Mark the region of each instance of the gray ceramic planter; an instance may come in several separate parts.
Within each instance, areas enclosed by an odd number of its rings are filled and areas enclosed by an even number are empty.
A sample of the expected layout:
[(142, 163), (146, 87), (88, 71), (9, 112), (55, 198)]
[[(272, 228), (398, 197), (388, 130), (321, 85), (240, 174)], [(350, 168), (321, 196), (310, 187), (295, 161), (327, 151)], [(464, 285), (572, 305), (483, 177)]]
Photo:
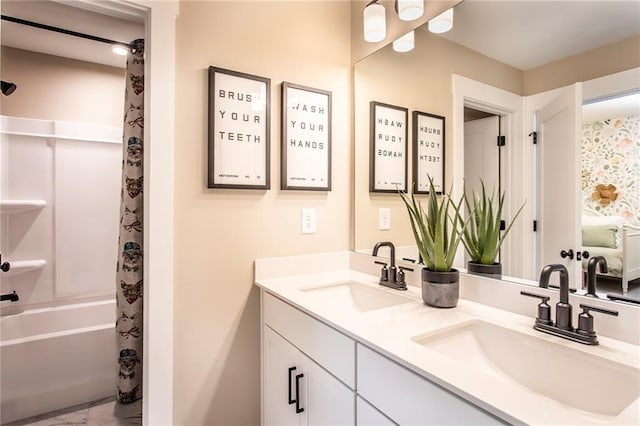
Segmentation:
[(494, 263), (490, 265), (467, 261), (467, 272), (472, 274), (476, 274), (486, 276), (493, 278), (501, 279), (502, 275), (502, 265), (499, 263)]
[(448, 272), (435, 272), (423, 267), (422, 272), (422, 297), (424, 302), (430, 306), (442, 308), (451, 308), (456, 306), (459, 298), (459, 271), (454, 269)]

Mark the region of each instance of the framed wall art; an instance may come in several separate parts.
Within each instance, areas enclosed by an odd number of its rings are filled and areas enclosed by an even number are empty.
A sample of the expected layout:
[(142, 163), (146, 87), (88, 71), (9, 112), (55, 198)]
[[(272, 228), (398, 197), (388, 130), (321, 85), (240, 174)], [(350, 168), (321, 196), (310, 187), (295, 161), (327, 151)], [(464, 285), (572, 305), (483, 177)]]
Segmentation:
[(270, 79), (215, 67), (209, 67), (208, 155), (208, 188), (265, 189), (270, 189)]
[(428, 194), (430, 188), (429, 181), (429, 177), (433, 178), (433, 183), (437, 194), (444, 194), (445, 164), (445, 117), (417, 111), (413, 111), (413, 116), (413, 173), (414, 193), (423, 194)]
[(281, 188), (285, 190), (306, 190), (331, 191), (331, 92), (289, 83), (283, 81), (282, 86)]
[(371, 101), (370, 107), (370, 192), (394, 192), (407, 190), (407, 144), (408, 133), (407, 126), (408, 112), (407, 108)]

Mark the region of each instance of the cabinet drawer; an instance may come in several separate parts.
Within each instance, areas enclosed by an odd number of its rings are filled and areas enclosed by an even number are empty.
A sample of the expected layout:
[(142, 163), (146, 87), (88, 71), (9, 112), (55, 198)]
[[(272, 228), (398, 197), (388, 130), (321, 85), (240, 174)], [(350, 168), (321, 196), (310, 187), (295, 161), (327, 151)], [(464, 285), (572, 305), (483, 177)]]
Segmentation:
[(262, 290), (262, 299), (263, 321), (303, 352), (351, 388), (355, 390), (355, 341), (341, 333), (306, 314), (266, 292)]
[(465, 424), (481, 425), (490, 424), (501, 424), (500, 420), (422, 377), (358, 343), (357, 348), (357, 380), (358, 394), (364, 398), (398, 424), (405, 425), (418, 424), (422, 425)]

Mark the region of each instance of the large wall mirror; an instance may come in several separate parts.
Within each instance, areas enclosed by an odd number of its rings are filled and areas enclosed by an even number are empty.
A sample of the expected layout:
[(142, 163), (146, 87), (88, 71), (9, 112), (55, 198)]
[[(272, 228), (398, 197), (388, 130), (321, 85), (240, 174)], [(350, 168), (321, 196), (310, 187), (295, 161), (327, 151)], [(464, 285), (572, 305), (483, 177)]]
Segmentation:
[[(534, 284), (543, 258), (539, 251), (545, 228), (533, 234), (533, 221), (539, 218), (540, 205), (570, 206), (575, 252), (582, 250), (580, 217), (584, 206), (599, 214), (623, 216), (628, 223), (639, 222), (640, 208), (632, 198), (640, 199), (640, 194), (627, 187), (627, 205), (617, 201), (616, 209), (588, 200), (596, 186), (585, 175), (602, 173), (604, 165), (594, 165), (595, 147), (589, 146), (582, 163), (589, 164), (593, 173), (578, 167), (570, 185), (544, 186), (537, 181), (535, 153), (524, 116), (540, 109), (566, 87), (581, 82), (576, 87), (586, 93), (575, 95), (591, 104), (594, 98), (617, 97), (640, 89), (640, 5), (637, 1), (563, 2), (466, 0), (454, 6), (454, 29), (442, 35), (431, 34), (424, 24), (415, 29), (415, 49), (405, 53), (395, 52), (390, 44), (354, 64), (355, 146), (355, 251), (368, 252), (377, 241), (392, 241), (398, 248), (398, 257), (417, 258), (407, 214), (397, 193), (370, 193), (370, 102), (375, 101), (405, 108), (409, 110), (408, 179), (412, 183), (411, 138), (411, 111), (418, 111), (445, 117), (444, 188), (461, 194), (463, 181), (477, 182), (479, 174), (507, 193), (507, 221), (522, 203), (526, 205), (501, 253), (504, 279)], [(597, 118), (584, 116), (597, 123), (588, 128), (580, 123), (579, 132), (616, 132), (620, 127), (637, 132), (640, 113), (637, 99), (630, 98), (630, 107), (597, 113)], [(494, 139), (499, 133), (511, 137), (506, 146), (471, 150), (470, 136), (481, 139), (488, 131)], [(617, 166), (625, 155), (640, 156), (639, 136), (635, 134), (623, 143), (629, 152), (620, 154), (609, 167)], [(606, 90), (607, 83), (596, 84), (594, 79), (619, 74), (625, 75), (626, 82)], [(487, 88), (487, 101), (459, 95), (468, 89), (476, 94)], [(618, 174), (619, 181), (606, 183), (621, 188), (634, 176)], [(580, 263), (574, 262), (576, 275), (581, 275)], [(583, 146), (575, 146), (576, 155), (582, 155)], [(580, 287), (580, 281), (572, 278), (572, 287)], [(465, 265), (462, 253), (456, 265)], [(634, 116), (631, 122), (619, 119)], [(554, 26), (559, 26), (561, 33), (555, 33)], [(547, 232), (547, 241), (554, 232)]]

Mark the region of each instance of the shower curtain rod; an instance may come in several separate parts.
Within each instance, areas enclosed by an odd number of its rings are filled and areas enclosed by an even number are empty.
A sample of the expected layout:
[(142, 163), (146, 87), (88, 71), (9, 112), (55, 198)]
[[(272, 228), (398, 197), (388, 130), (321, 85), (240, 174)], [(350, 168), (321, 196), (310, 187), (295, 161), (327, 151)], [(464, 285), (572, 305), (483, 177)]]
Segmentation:
[(78, 32), (57, 27), (26, 20), (5, 15), (1, 15), (1, 19), (18, 24), (25, 25), (37, 28), (60, 33), (90, 40), (114, 45), (120, 45), (128, 47), (132, 47), (130, 44), (109, 39), (88, 34)]

